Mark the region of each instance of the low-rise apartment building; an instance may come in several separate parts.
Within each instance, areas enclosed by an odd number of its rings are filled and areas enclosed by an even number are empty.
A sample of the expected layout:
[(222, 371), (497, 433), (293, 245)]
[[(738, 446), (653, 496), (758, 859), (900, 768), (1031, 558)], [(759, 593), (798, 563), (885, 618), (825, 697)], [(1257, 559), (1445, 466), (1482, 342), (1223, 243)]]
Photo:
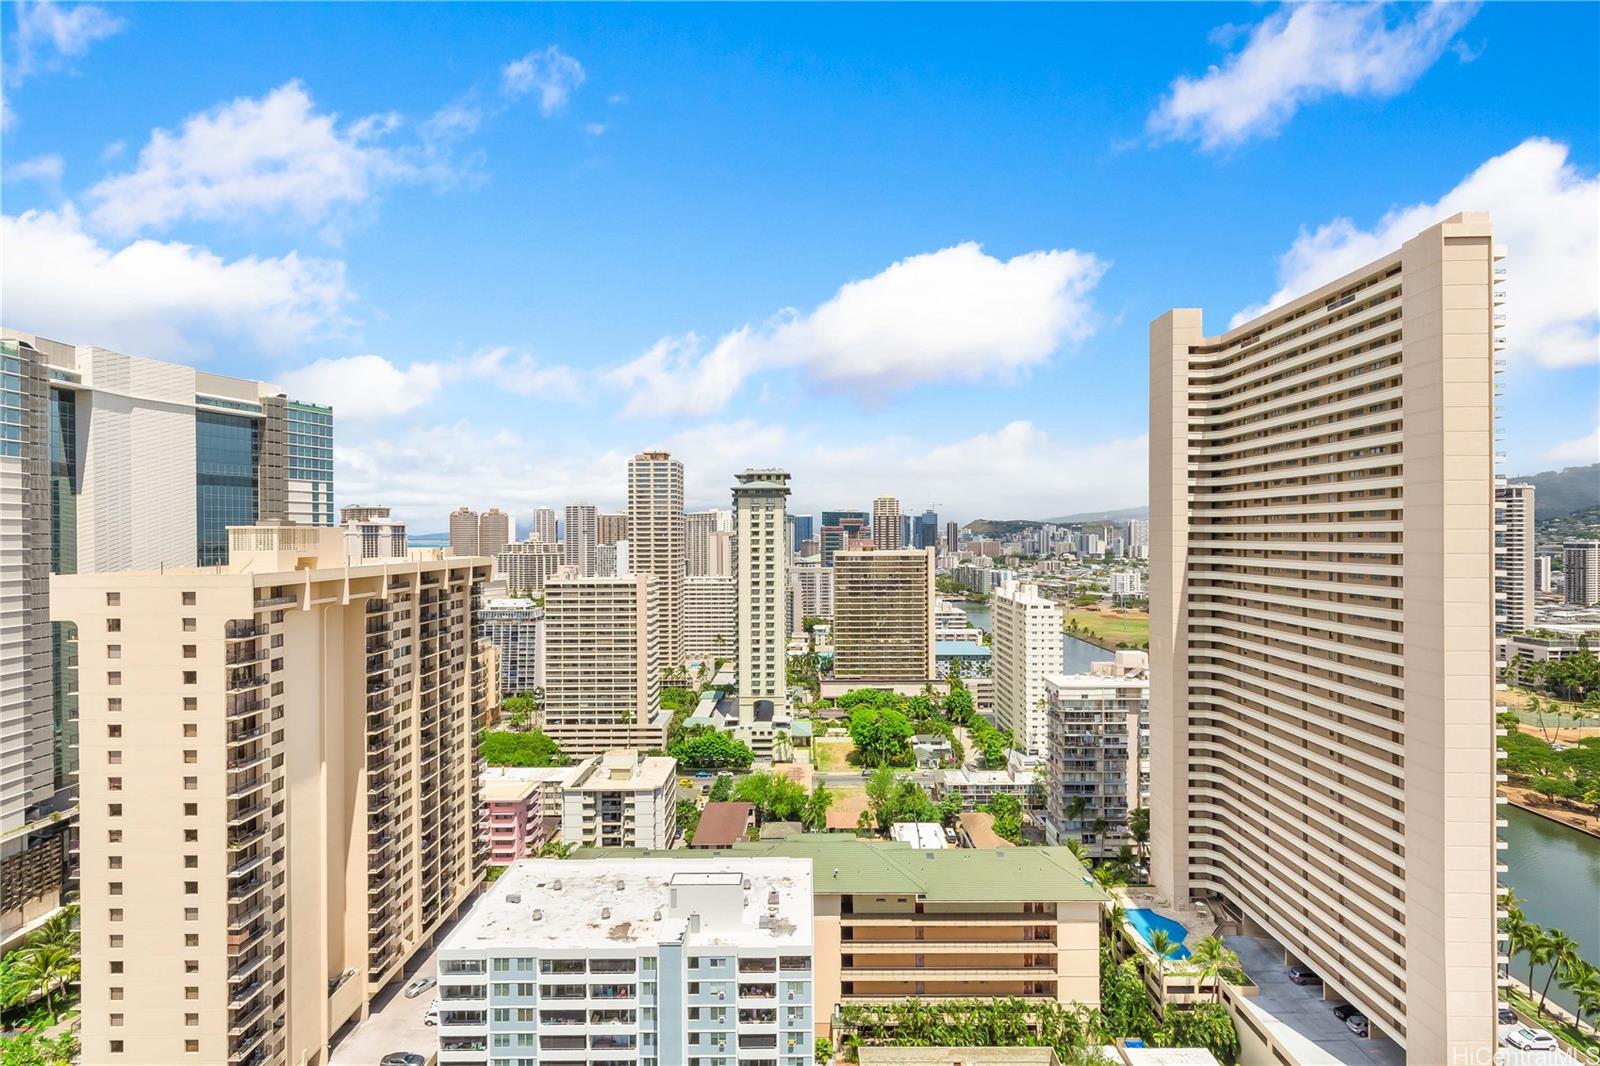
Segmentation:
[(811, 1066), (813, 1059), (813, 881), (811, 865), (801, 859), (719, 853), (715, 859), (684, 857), (595, 858), (580, 862), (532, 860), (511, 868), (444, 940), (439, 952), (439, 1066), (486, 1066), (507, 1062), (554, 1064), (636, 1063), (645, 1066), (769, 1063), (773, 1066)]
[(502, 777), (495, 779), (480, 779), (480, 791), (488, 862), (493, 865), (507, 865), (535, 853), (544, 845), (559, 835), (559, 817), (546, 818), (544, 814), (547, 789), (559, 793), (559, 785), (550, 785), (539, 779)]
[(1129, 812), (1147, 802), (1149, 783), (1149, 675), (1147, 654), (1139, 651), (1118, 651), (1114, 661), (1093, 663), (1088, 674), (1051, 676), (1046, 682), (1049, 731), (1046, 838), (1052, 844), (1078, 838), (1094, 857), (1111, 857), (1132, 841), (1128, 831)]
[(567, 843), (591, 847), (668, 848), (675, 839), (676, 760), (669, 757), (647, 757), (633, 750), (611, 751), (581, 762), (561, 787), (561, 839)]
[(450, 919), (482, 878), (473, 738), (485, 690), (474, 681), (479, 586), (491, 576), (489, 559), (348, 561), (341, 529), (269, 524), (229, 529), (227, 566), (63, 575), (52, 578), (52, 617), (75, 632), (80, 722), (83, 1061), (156, 1066), (195, 1061), (265, 1066), (325, 1059), (331, 1036), (397, 976), (414, 950)]

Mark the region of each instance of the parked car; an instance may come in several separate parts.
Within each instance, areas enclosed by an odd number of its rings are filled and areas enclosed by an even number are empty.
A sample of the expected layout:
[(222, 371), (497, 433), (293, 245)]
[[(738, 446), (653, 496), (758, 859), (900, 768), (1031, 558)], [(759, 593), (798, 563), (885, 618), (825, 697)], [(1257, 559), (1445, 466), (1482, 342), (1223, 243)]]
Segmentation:
[(421, 1054), (406, 1052), (397, 1052), (384, 1055), (380, 1061), (379, 1066), (425, 1066), (427, 1060)]
[(423, 975), (414, 979), (405, 986), (403, 995), (407, 998), (416, 998), (436, 985), (437, 981), (435, 977)]
[(1525, 1026), (1518, 1026), (1507, 1031), (1502, 1038), (1504, 1043), (1514, 1048), (1530, 1051), (1556, 1051), (1559, 1045), (1553, 1035), (1544, 1029)]
[(1341, 1021), (1346, 1021), (1350, 1018), (1360, 1014), (1359, 1009), (1348, 1003), (1341, 1003), (1333, 1007), (1333, 1013), (1335, 1017)]
[(440, 1003), (437, 996), (430, 1005), (424, 1017), (424, 1024), (427, 1026), (436, 1026), (439, 1020)]
[(952, 847), (957, 844), (957, 836), (953, 827), (944, 827), (943, 831), (946, 842)]
[(1501, 1005), (1498, 1010), (1498, 1020), (1501, 1025), (1505, 1025), (1516, 1026), (1521, 1024), (1519, 1017), (1513, 1009), (1507, 1006)]
[(1291, 982), (1297, 985), (1319, 985), (1323, 983), (1319, 975), (1308, 968), (1303, 966), (1295, 966), (1288, 969), (1288, 976)]
[(1369, 1035), (1369, 1026), (1368, 1019), (1363, 1015), (1356, 1013), (1345, 1019), (1346, 1028), (1356, 1036), (1364, 1038)]

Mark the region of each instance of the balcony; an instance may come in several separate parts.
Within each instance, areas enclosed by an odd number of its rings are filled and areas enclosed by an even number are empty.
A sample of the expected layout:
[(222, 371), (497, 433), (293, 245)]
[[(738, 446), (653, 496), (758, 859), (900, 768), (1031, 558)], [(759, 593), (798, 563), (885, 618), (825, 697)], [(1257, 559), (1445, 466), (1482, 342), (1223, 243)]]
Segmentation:
[(231, 620), (226, 623), (224, 633), (226, 640), (247, 640), (265, 634), (266, 628), (252, 621)]
[(265, 887), (267, 880), (263, 877), (256, 877), (230, 886), (227, 903), (237, 905), (243, 903)]
[(264, 1024), (258, 1022), (251, 1029), (235, 1038), (228, 1060), (230, 1064), (238, 1064), (238, 1066), (248, 1066), (248, 1062), (258, 1050), (268, 1031)]
[(255, 775), (244, 780), (230, 782), (230, 787), (225, 796), (230, 800), (236, 800), (242, 798), (267, 786), (270, 780), (269, 776), (263, 773)]
[(256, 673), (241, 677), (233, 677), (229, 679), (225, 689), (227, 693), (239, 693), (258, 688), (267, 683), (269, 676), (264, 673)]
[(268, 854), (264, 850), (241, 858), (228, 869), (227, 875), (230, 880), (244, 876), (261, 867), (268, 861)]

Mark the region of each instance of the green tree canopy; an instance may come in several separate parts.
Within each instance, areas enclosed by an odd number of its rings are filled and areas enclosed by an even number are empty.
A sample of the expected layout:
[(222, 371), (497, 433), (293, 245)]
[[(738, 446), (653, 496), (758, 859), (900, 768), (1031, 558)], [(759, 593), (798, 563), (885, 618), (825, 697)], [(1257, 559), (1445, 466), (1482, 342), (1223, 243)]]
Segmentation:
[(516, 732), (486, 730), (481, 733), (479, 740), (480, 752), (488, 765), (514, 767), (548, 767), (569, 765), (572, 761), (552, 740), (540, 731)]

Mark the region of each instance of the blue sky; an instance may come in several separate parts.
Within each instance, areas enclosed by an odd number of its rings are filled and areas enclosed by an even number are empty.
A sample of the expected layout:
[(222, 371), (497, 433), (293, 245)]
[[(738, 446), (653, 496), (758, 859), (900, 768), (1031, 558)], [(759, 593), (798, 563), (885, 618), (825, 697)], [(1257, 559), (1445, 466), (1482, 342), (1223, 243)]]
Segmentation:
[(1335, 276), (1457, 209), (1489, 209), (1511, 254), (1510, 352), (1503, 425), (1513, 474), (1600, 459), (1600, 58), (1600, 6), (1591, 4), (914, 6), (22, 5), (4, 7), (4, 322), (18, 329), (285, 383), (295, 395), (336, 405), (340, 502), (389, 502), (421, 528), (437, 528), (453, 506), (621, 505), (626, 456), (665, 445), (685, 459), (690, 506), (725, 506), (734, 469), (776, 463), (794, 471), (796, 511), (867, 505), (881, 493), (958, 518), (1039, 516), (1145, 502), (1146, 323), (1171, 306), (1202, 306), (1215, 333), (1239, 312)]

